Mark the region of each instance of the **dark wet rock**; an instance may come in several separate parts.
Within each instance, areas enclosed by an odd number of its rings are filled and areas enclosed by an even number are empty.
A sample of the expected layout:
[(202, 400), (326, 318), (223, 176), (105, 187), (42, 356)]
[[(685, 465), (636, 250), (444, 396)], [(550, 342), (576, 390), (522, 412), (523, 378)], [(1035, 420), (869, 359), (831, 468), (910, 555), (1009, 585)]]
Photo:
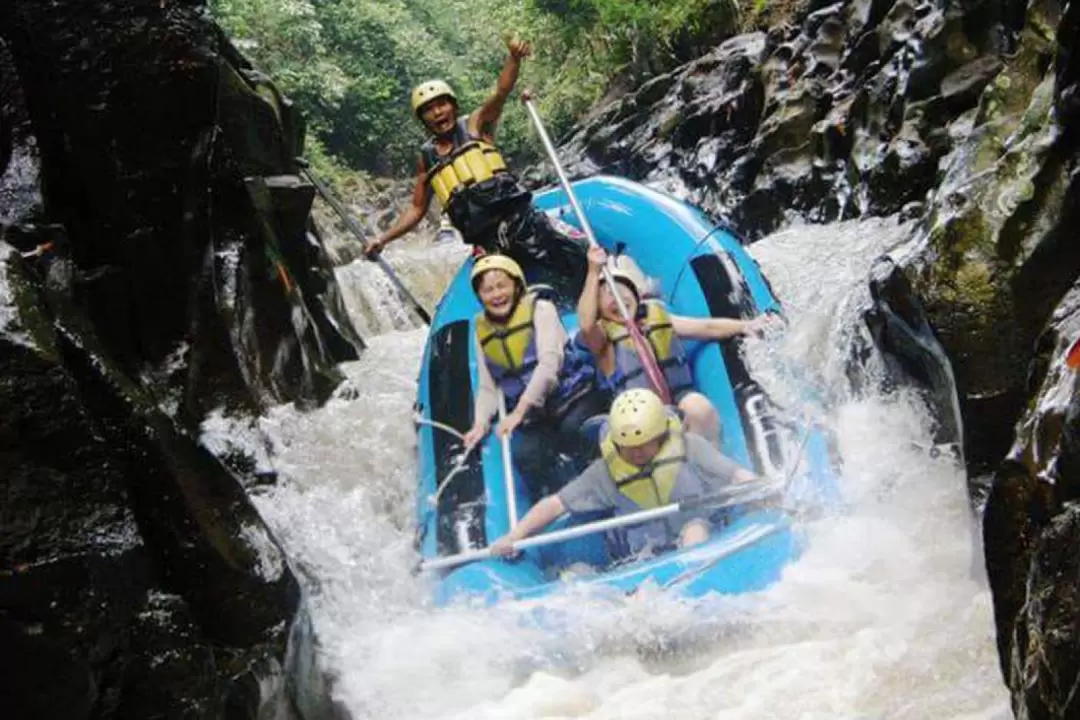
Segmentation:
[[(259, 687), (274, 688), (270, 681), (279, 676), (275, 697), (266, 700), (287, 707), (281, 670), (289, 624), (299, 602), (299, 589), (278, 546), (248, 500), (237, 478), (182, 430), (110, 362), (77, 312), (62, 295), (35, 287), (33, 273), (3, 245), (2, 287), (13, 290), (13, 303), (0, 307), (5, 323), (0, 339), (0, 487), (5, 499), (0, 535), (0, 618), (38, 653), (61, 652), (68, 660), (57, 668), (71, 667), (71, 684), (88, 675), (96, 717), (149, 717), (167, 707), (189, 718), (223, 717), (223, 702), (240, 679), (257, 673)], [(27, 707), (48, 705), (49, 672), (24, 688)]]
[(1054, 518), (1034, 549), (1026, 603), (1015, 626), (1010, 667), (1010, 685), (1017, 690), (1014, 706), (1018, 718), (1070, 718), (1080, 716), (1080, 698), (1075, 691), (1080, 682), (1080, 653), (1075, 642), (1080, 633), (1080, 565), (1075, 551), (1080, 544), (1080, 505), (1072, 504)]
[(1045, 483), (1033, 482), (1023, 467), (1017, 464), (1009, 464), (998, 473), (991, 486), (983, 519), (983, 536), (987, 572), (993, 592), (998, 648), (1003, 677), (1009, 679), (1016, 622), (1026, 602), (1028, 575), (1031, 557), (1041, 532), (1045, 528), (1053, 514), (1052, 488)]
[(314, 189), (301, 179), (293, 158), (302, 152), (303, 122), (290, 103), (236, 53), (196, 5), (126, 1), (97, 4), (6, 2), (0, 22), (10, 61), (2, 74), (22, 91), (46, 193), (46, 215), (30, 213), (6, 232), (8, 239), (24, 251), (49, 241), (75, 265), (73, 289), (106, 347), (128, 373), (154, 375), (161, 395), (169, 398), (190, 428), (217, 403), (258, 410), (273, 402), (324, 400), (341, 378), (333, 365), (356, 356), (360, 343), (345, 314), (328, 261), (308, 216)]
[(983, 89), (997, 76), (1024, 22), (1023, 2), (976, 2), (943, 4), (925, 0), (850, 0), (807, 4), (795, 27), (774, 27), (767, 33), (732, 37), (707, 56), (646, 85), (596, 114), (567, 140), (566, 150), (572, 175), (606, 170), (653, 182), (730, 219), (751, 240), (800, 217), (813, 221), (895, 213), (906, 203), (922, 201), (935, 184), (938, 161), (952, 148), (952, 138), (944, 129), (978, 104)]
[[(1067, 121), (1079, 78), (1074, 59), (1078, 5), (1034, 0), (1018, 25), (1011, 5), (1005, 7), (999, 26), (1012, 29), (1006, 38), (988, 35), (970, 48), (959, 40), (943, 41), (958, 56), (954, 68), (942, 76), (939, 93), (907, 107), (905, 125), (917, 127), (934, 161), (936, 175), (913, 239), (904, 254), (903, 273), (925, 313), (917, 322), (934, 333), (952, 366), (963, 424), (964, 456), (971, 474), (993, 473), (983, 513), (983, 536), (987, 574), (992, 588), (1002, 671), (1018, 718), (1071, 718), (1078, 714), (1073, 693), (1080, 666), (1080, 637), (1077, 626), (1076, 501), (1080, 496), (1080, 398), (1075, 374), (1062, 363), (1065, 350), (1080, 334), (1080, 245), (1074, 239), (1080, 216), (1080, 147)], [(910, 363), (912, 342), (898, 346), (889, 326), (873, 313), (867, 318), (880, 348), (902, 367), (892, 374), (904, 378), (933, 363)], [(987, 18), (971, 16), (963, 25), (963, 38), (973, 39), (971, 22), (986, 30)], [(940, 416), (947, 404), (938, 394), (926, 394)], [(1009, 48), (1008, 54), (970, 58), (987, 49)], [(902, 197), (901, 189), (882, 187), (881, 197)], [(956, 27), (956, 17), (945, 13), (943, 28)], [(927, 132), (926, 117), (946, 129)], [(881, 170), (887, 178), (906, 174)]]
[(1078, 612), (1077, 503), (1080, 498), (1080, 400), (1076, 372), (1064, 366), (1064, 353), (1080, 334), (1080, 281), (1076, 282), (1055, 310), (1037, 344), (1027, 388), (1032, 398), (1018, 425), (1015, 442), (992, 487), (984, 514), (984, 536), (988, 574), (993, 590), (998, 643), (1003, 675), (1013, 694), (1013, 709), (1018, 718), (1072, 718), (1077, 710), (1073, 692), (1080, 668)]
[(1071, 152), (1059, 142), (1054, 115), (1053, 71), (1049, 67), (1054, 45), (1051, 30), (1058, 22), (1057, 12), (1035, 5), (1016, 52), (981, 96), (970, 132), (958, 139), (952, 152), (941, 161), (941, 182), (930, 198), (923, 230), (926, 248), (913, 262), (912, 278), (925, 303), (931, 322), (953, 361), (965, 418), (969, 460), (983, 467), (996, 465), (1007, 445), (1012, 426), (1025, 403), (1024, 387), (1027, 365), (1035, 339), (1057, 303), (1076, 277), (1080, 255), (1065, 238), (1074, 213), (1067, 198), (1077, 191), (1070, 174)]
[(4, 614), (0, 614), (0, 689), (3, 695), (5, 713), (17, 718), (68, 718), (78, 720), (89, 718), (98, 700), (98, 687), (89, 664), (72, 657), (68, 649), (42, 634), (42, 625), (34, 622), (22, 623)]
[(202, 635), (185, 601), (179, 596), (150, 592), (132, 617), (123, 674), (113, 679), (116, 684), (109, 686), (107, 691), (119, 717), (151, 717), (162, 708), (172, 706), (174, 717), (194, 719), (223, 715), (219, 670), (214, 666), (224, 653), (214, 648)]
[(302, 599), (286, 557), (246, 495), (237, 470), (253, 478), (266, 470), (238, 455), (223, 463), (194, 436), (209, 410), (259, 409), (286, 401), (308, 406), (326, 399), (342, 379), (335, 364), (356, 357), (362, 345), (345, 314), (326, 252), (310, 216), (314, 190), (300, 175), (294, 158), (302, 151), (303, 121), (290, 105), (231, 48), (197, 2), (18, 2), (0, 4), (0, 366), (0, 678), (5, 716), (22, 717), (296, 717), (294, 698), (303, 697), (316, 716), (329, 691), (313, 656), (313, 637), (292, 632)]
[(864, 321), (889, 370), (887, 376), (890, 382), (913, 387), (923, 394), (927, 405), (934, 414), (934, 445), (960, 446), (962, 421), (951, 364), (948, 356), (935, 335), (920, 301), (900, 266), (888, 259), (881, 259), (871, 269), (869, 285), (872, 306), (864, 313)]

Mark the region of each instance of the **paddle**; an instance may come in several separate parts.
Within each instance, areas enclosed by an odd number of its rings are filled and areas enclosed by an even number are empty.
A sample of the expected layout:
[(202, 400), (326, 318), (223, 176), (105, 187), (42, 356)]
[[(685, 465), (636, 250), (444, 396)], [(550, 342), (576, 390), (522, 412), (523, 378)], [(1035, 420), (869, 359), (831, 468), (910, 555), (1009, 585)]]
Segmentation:
[[(514, 477), (511, 450), (511, 433), (506, 433), (500, 440), (501, 446), (505, 488), (509, 518), (509, 526), (512, 530), (518, 523), (518, 517), (515, 492), (514, 491)], [(499, 395), (499, 418), (500, 422), (506, 419), (506, 409), (505, 396), (500, 390)]]
[[(626, 515), (605, 519), (582, 525), (542, 534), (521, 540), (512, 545), (515, 551), (552, 544), (610, 530), (660, 519), (691, 510), (705, 507), (720, 509), (768, 499), (778, 496), (782, 490), (774, 483), (744, 483), (729, 487), (725, 491)], [(448, 556), (421, 561), (416, 568), (416, 572), (444, 569), (492, 557), (491, 549), (486, 547)]]
[[(363, 231), (340, 203), (310, 170), (308, 161), (303, 158), (296, 158), (297, 163), (322, 197), (342, 219), (346, 226), (366, 251), (367, 243)], [(386, 274), (398, 292), (412, 307), (415, 312), (425, 324), (430, 325), (432, 321), (431, 315), (408, 290), (400, 280), (390, 265), (382, 257), (377, 256), (374, 260)]]
[[(604, 278), (612, 294), (636, 352), (639, 356), (647, 379), (667, 406), (673, 404), (670, 390), (650, 346), (635, 323), (618, 291), (609, 267), (604, 266), (603, 271)], [(593, 230), (564, 171), (553, 144), (535, 107), (528, 95), (523, 93), (522, 99), (544, 147), (552, 162), (560, 182), (579, 221), (590, 246), (598, 246)]]

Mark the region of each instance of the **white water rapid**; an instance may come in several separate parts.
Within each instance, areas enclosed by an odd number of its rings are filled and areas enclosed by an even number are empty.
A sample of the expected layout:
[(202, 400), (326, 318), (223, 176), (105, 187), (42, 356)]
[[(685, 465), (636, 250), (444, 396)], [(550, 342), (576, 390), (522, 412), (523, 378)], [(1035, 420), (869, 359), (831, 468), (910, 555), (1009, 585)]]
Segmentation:
[[(309, 593), (325, 666), (335, 674), (338, 698), (356, 719), (668, 718), (713, 720), (775, 718), (997, 719), (1009, 717), (1008, 700), (998, 674), (989, 592), (977, 574), (963, 474), (947, 457), (930, 458), (929, 417), (914, 399), (904, 395), (855, 397), (848, 388), (843, 366), (851, 334), (859, 332), (858, 309), (866, 297), (865, 280), (871, 261), (906, 236), (891, 220), (792, 228), (752, 246), (792, 322), (782, 335), (749, 342), (748, 358), (777, 400), (795, 396), (790, 368), (826, 402), (822, 421), (835, 433), (842, 461), (847, 512), (808, 524), (809, 549), (776, 586), (760, 594), (712, 601), (695, 608), (665, 597), (643, 597), (616, 607), (571, 597), (549, 602), (566, 611), (566, 633), (557, 637), (528, 628), (518, 606), (483, 610), (433, 608), (424, 579), (411, 576), (415, 466), (411, 410), (425, 330), (406, 328), (399, 307), (372, 310), (372, 298), (386, 291), (375, 267), (362, 261), (339, 269), (339, 278), (370, 349), (346, 369), (353, 385), (317, 412), (303, 414), (283, 406), (258, 421), (282, 482), (256, 496), (257, 505), (293, 558)], [(424, 298), (434, 298), (464, 255), (461, 246), (411, 247), (388, 254)]]

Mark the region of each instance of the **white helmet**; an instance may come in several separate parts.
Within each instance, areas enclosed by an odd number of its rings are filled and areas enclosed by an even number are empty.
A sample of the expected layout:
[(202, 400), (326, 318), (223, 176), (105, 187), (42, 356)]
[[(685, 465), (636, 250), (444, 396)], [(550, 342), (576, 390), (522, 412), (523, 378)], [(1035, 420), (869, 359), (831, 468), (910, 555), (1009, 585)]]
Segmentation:
[(615, 282), (621, 281), (631, 289), (639, 302), (648, 294), (649, 286), (648, 280), (635, 261), (626, 254), (608, 256), (607, 266)]
[(610, 412), (609, 427), (614, 442), (621, 447), (638, 447), (662, 436), (668, 431), (669, 417), (663, 401), (651, 390), (640, 388), (626, 390), (614, 400)]

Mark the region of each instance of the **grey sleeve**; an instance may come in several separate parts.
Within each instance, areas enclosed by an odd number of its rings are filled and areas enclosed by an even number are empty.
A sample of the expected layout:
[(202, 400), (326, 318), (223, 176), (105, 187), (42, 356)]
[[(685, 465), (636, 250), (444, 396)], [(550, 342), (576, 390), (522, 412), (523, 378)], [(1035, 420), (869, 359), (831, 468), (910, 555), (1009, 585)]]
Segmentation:
[(735, 474), (742, 466), (722, 454), (705, 439), (692, 433), (686, 433), (686, 440), (687, 459), (696, 467), (708, 487), (709, 492), (716, 492), (722, 490), (734, 481)]
[(615, 499), (612, 495), (615, 489), (603, 460), (598, 458), (584, 472), (561, 489), (557, 495), (567, 511), (573, 513), (581, 513), (611, 509), (615, 508)]

